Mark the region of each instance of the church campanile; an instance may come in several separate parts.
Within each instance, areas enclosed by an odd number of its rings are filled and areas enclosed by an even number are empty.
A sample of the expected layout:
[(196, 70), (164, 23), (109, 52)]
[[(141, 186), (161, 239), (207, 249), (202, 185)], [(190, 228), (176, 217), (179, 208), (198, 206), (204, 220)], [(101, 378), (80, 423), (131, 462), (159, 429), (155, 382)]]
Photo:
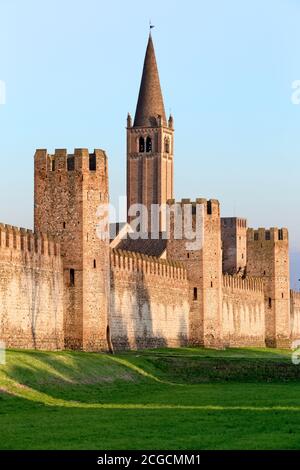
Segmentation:
[[(148, 208), (148, 224), (147, 231), (151, 231), (151, 204), (165, 205), (168, 199), (173, 199), (173, 188), (174, 184), (173, 173), (174, 136), (173, 119), (171, 115), (167, 122), (152, 37), (150, 32), (145, 58), (142, 77), (134, 122), (129, 114), (127, 120), (127, 209), (136, 204), (142, 204)], [(159, 231), (165, 231), (165, 217), (161, 214), (158, 221)], [(128, 223), (132, 220), (129, 214)]]

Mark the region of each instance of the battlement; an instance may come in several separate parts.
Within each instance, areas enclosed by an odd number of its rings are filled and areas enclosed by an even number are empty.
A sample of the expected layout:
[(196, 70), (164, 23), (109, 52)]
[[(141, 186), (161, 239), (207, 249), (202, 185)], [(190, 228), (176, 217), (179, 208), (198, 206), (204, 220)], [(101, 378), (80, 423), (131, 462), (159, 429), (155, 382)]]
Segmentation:
[(195, 209), (197, 205), (203, 205), (205, 208), (205, 212), (209, 215), (220, 215), (220, 204), (218, 200), (214, 199), (210, 199), (208, 200), (204, 198), (197, 198), (194, 201), (190, 199), (186, 198), (182, 198), (181, 201), (177, 201), (174, 199), (170, 199), (167, 201), (167, 205), (172, 206), (176, 205), (180, 205), (182, 207), (185, 205), (191, 205), (193, 209), (194, 207)]
[(300, 304), (300, 292), (292, 290), (290, 292), (291, 301), (296, 304), (296, 302), (299, 306)]
[(275, 227), (273, 227), (269, 229), (264, 228), (260, 228), (256, 229), (250, 228), (247, 231), (247, 241), (250, 242), (255, 241), (262, 242), (266, 242), (270, 241), (274, 242), (279, 241), (287, 241), (289, 237), (288, 236), (288, 229), (286, 228), (281, 228), (279, 229)]
[(60, 244), (56, 242), (53, 238), (45, 234), (40, 233), (40, 234), (33, 233), (33, 231), (28, 229), (16, 227), (10, 225), (0, 224), (0, 250), (2, 253), (6, 250), (12, 250), (16, 252), (24, 252), (55, 257), (60, 257)]
[(247, 219), (243, 218), (235, 217), (222, 217), (221, 219), (221, 223), (222, 227), (230, 227), (247, 228)]
[(107, 173), (107, 157), (105, 151), (100, 149), (95, 149), (91, 154), (87, 148), (76, 148), (73, 153), (68, 153), (67, 149), (55, 149), (54, 154), (49, 154), (46, 149), (37, 149), (34, 156), (35, 162), (35, 168), (46, 173), (59, 172), (69, 172), (70, 174), (75, 171), (79, 172), (88, 171), (92, 173), (100, 169)]
[(161, 259), (150, 256), (143, 255), (143, 254), (116, 249), (112, 249), (110, 253), (111, 267), (131, 272), (138, 272), (150, 275), (155, 275), (172, 279), (183, 280), (187, 280), (187, 273), (185, 268), (180, 262)]
[(262, 278), (249, 277), (243, 278), (239, 276), (233, 276), (226, 274), (222, 275), (223, 281), (223, 287), (226, 288), (242, 290), (248, 290), (260, 292), (264, 292), (264, 282)]

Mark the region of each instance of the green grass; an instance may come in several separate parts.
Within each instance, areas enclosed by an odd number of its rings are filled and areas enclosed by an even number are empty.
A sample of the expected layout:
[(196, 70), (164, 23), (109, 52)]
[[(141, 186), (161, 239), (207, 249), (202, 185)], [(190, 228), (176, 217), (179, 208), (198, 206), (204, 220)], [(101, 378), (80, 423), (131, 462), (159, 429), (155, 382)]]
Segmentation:
[(11, 449), (206, 449), (300, 449), (300, 366), (292, 365), (289, 351), (264, 349), (232, 349), (221, 351), (191, 348), (141, 351), (113, 355), (72, 352), (7, 351), (7, 364), (0, 367), (0, 449)]

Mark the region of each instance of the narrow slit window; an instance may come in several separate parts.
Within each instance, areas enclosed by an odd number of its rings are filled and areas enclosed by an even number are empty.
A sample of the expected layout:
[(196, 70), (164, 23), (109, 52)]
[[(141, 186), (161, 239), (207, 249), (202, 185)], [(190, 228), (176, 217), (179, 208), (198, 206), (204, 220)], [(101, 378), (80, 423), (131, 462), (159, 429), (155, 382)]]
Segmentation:
[(194, 287), (193, 292), (193, 299), (195, 302), (198, 298), (198, 291), (197, 287)]
[(54, 158), (51, 162), (51, 171), (55, 171), (55, 161)]
[(96, 269), (96, 261), (94, 258), (93, 265), (94, 269)]
[(75, 285), (75, 271), (74, 269), (70, 269), (70, 287), (74, 287)]
[(268, 306), (270, 310), (272, 307), (272, 299), (269, 297), (268, 302)]

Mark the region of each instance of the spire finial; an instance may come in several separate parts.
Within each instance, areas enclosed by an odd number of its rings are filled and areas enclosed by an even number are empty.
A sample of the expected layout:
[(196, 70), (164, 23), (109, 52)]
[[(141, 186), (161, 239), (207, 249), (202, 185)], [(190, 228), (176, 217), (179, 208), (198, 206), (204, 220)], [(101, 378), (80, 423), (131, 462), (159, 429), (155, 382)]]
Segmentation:
[(158, 71), (153, 42), (151, 35), (151, 29), (147, 46), (139, 95), (134, 122), (134, 126), (141, 127), (153, 127), (157, 125), (157, 116), (160, 115), (164, 126), (167, 122), (166, 118)]
[(156, 26), (154, 24), (153, 26), (151, 19), (149, 21), (149, 25), (150, 35), (151, 37), (151, 33), (152, 29)]

